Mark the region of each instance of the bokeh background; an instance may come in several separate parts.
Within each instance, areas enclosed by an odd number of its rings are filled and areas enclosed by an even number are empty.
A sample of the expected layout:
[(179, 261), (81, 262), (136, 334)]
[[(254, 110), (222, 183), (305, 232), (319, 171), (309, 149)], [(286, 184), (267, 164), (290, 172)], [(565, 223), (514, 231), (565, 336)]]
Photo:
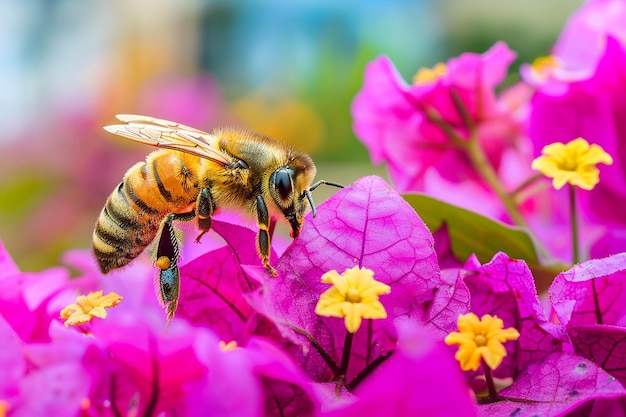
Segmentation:
[[(93, 225), (105, 200), (129, 166), (142, 159), (151, 149), (107, 134), (100, 127), (113, 122), (116, 113), (138, 113), (174, 120), (205, 130), (224, 125), (242, 125), (284, 141), (310, 153), (318, 165), (318, 177), (346, 183), (370, 173), (384, 174), (384, 167), (372, 167), (366, 151), (351, 130), (350, 103), (362, 84), (364, 65), (379, 54), (388, 54), (407, 80), (422, 66), (432, 66), (464, 51), (482, 52), (501, 39), (519, 53), (515, 66), (546, 54), (569, 14), (581, 4), (581, 0), (512, 0), (500, 2), (489, 0), (257, 0), (25, 0), (0, 0), (0, 214), (0, 237), (22, 270), (38, 270), (58, 263), (60, 254), (68, 248), (89, 247)], [(315, 191), (318, 204), (334, 190)]]

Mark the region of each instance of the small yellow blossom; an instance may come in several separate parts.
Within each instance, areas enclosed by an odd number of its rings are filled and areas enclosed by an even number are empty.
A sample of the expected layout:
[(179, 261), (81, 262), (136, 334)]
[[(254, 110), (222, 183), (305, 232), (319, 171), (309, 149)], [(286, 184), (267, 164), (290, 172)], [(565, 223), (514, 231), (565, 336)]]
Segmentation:
[(542, 150), (543, 155), (535, 159), (532, 164), (532, 168), (539, 171), (548, 177), (553, 179), (553, 185), (556, 189), (560, 189), (567, 183), (581, 188), (587, 190), (591, 190), (599, 181), (599, 171), (596, 165), (602, 163), (609, 165), (613, 163), (612, 157), (596, 144), (590, 145), (584, 138), (578, 138), (566, 144), (560, 143), (553, 143), (544, 147)]
[(118, 305), (122, 298), (121, 296), (113, 292), (103, 296), (103, 291), (99, 290), (88, 294), (77, 296), (77, 304), (71, 304), (64, 308), (60, 313), (60, 317), (65, 319), (65, 326), (74, 325), (89, 322), (93, 317), (104, 318), (107, 316), (106, 309)]
[(554, 56), (541, 56), (534, 60), (531, 66), (532, 71), (535, 76), (542, 80), (547, 80), (550, 74), (554, 72), (554, 70), (560, 68), (562, 64), (558, 58)]
[(503, 329), (504, 325), (503, 321), (496, 316), (492, 316), (488, 314), (482, 316), (481, 320), (473, 313), (469, 313), (459, 317), (458, 322), (459, 332), (451, 332), (445, 339), (445, 343), (449, 345), (457, 344), (460, 347), (455, 356), (461, 365), (461, 369), (465, 371), (470, 370), (478, 370), (482, 358), (491, 369), (495, 370), (501, 363), (507, 353), (503, 343), (509, 340), (517, 340), (520, 336), (518, 331), (513, 328)]
[(444, 76), (447, 72), (447, 66), (442, 63), (438, 63), (432, 68), (420, 68), (413, 78), (413, 84), (426, 84), (437, 80)]
[(238, 347), (237, 342), (233, 340), (227, 343), (223, 341), (221, 341), (220, 340), (219, 345), (222, 350), (222, 351), (227, 352), (234, 350)]
[(332, 284), (333, 286), (321, 294), (315, 310), (316, 314), (327, 317), (345, 317), (345, 325), (349, 333), (355, 333), (359, 328), (363, 318), (370, 319), (379, 319), (387, 317), (386, 310), (379, 300), (379, 295), (386, 294), (391, 290), (389, 286), (373, 279), (374, 272), (368, 269), (355, 266), (341, 274), (334, 270), (325, 273), (321, 279), (322, 283)]

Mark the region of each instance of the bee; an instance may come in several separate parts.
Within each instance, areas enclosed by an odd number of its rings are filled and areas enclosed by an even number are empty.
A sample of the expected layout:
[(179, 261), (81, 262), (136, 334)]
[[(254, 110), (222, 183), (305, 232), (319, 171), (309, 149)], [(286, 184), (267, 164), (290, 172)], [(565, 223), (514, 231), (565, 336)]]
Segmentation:
[(178, 266), (180, 241), (178, 229), (173, 226), (174, 221), (195, 221), (200, 231), (196, 243), (211, 228), (212, 216), (219, 210), (235, 210), (255, 216), (259, 227), (256, 242), (257, 251), (262, 263), (274, 277), (276, 272), (270, 263), (271, 222), (281, 218), (289, 223), (291, 237), (297, 238), (301, 230), (304, 216), (310, 206), (312, 216), (317, 215), (311, 192), (324, 183), (341, 188), (341, 184), (321, 180), (314, 183), (316, 168), (310, 156), (266, 136), (241, 128), (221, 128), (209, 133), (178, 123), (146, 116), (123, 114), (116, 117), (124, 124), (104, 126), (105, 131), (145, 144), (160, 148), (149, 154), (144, 162), (138, 162), (127, 171), (121, 182), (107, 199), (96, 223), (93, 235), (93, 249), (101, 271), (105, 273), (128, 264), (154, 241), (154, 264), (158, 271), (157, 284), (159, 300), (166, 310), (168, 319), (172, 319), (177, 307), (180, 289), (180, 278)]

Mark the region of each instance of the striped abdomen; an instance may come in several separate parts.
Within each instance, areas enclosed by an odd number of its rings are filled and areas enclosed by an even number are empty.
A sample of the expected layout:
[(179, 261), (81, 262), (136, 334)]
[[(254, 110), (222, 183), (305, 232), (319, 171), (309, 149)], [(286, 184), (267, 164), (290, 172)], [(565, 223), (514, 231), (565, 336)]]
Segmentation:
[(192, 211), (200, 188), (205, 186), (208, 161), (192, 155), (168, 150), (158, 150), (148, 155), (145, 162), (137, 163), (127, 171), (122, 181), (109, 197), (96, 223), (93, 238), (93, 248), (100, 267), (104, 273), (127, 264), (139, 255), (156, 236), (161, 222), (167, 214)]

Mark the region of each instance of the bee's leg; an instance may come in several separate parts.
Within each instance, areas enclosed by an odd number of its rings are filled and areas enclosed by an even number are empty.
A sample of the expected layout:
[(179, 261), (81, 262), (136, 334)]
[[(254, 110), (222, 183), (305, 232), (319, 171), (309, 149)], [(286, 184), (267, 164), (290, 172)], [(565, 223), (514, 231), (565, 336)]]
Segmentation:
[(270, 220), (268, 210), (264, 200), (263, 200), (262, 196), (257, 196), (257, 215), (259, 230), (257, 241), (257, 249), (260, 255), (263, 264), (273, 277), (277, 275), (276, 271), (270, 264), (269, 257), (270, 259), (270, 233), (269, 235)]
[(175, 220), (187, 221), (192, 220), (195, 216), (195, 212), (189, 213), (169, 214), (164, 218), (157, 236), (158, 240), (155, 264), (159, 269), (159, 278), (158, 282), (159, 290), (159, 297), (162, 304), (166, 309), (168, 321), (172, 319), (176, 311), (180, 292), (180, 275), (178, 265), (180, 251), (176, 230), (172, 223)]
[(199, 243), (202, 236), (211, 229), (212, 221), (212, 216), (216, 208), (209, 188), (206, 187), (201, 189), (201, 190), (196, 201), (196, 213), (198, 226), (201, 232), (196, 238), (194, 242)]

